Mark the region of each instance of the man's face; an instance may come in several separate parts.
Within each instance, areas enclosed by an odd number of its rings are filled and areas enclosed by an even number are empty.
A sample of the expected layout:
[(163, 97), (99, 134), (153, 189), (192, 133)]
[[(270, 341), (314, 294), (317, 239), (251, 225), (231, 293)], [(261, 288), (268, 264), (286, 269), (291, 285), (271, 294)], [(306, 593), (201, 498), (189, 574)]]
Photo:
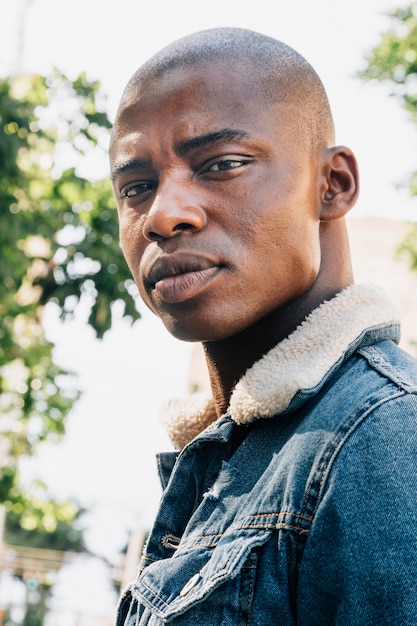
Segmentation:
[(193, 341), (221, 340), (239, 333), (268, 315), (303, 297), (316, 278), (320, 265), (319, 224), (319, 159), (302, 142), (291, 120), (298, 114), (289, 105), (264, 103), (255, 83), (244, 64), (230, 67), (217, 63), (205, 63), (192, 68), (174, 69), (130, 94), (125, 100), (116, 124), (110, 152), (114, 191), (119, 211), (121, 244), (128, 264), (144, 301), (174, 336)]

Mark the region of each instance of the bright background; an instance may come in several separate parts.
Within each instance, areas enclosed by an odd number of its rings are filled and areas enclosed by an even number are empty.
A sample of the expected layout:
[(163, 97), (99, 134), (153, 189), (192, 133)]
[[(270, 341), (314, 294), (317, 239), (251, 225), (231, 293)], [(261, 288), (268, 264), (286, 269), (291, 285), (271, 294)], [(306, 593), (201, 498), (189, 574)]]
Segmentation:
[[(85, 69), (90, 79), (99, 79), (108, 98), (109, 112), (113, 118), (123, 87), (137, 67), (152, 54), (171, 41), (190, 32), (216, 26), (238, 26), (260, 31), (291, 44), (313, 64), (326, 86), (335, 117), (338, 143), (344, 143), (354, 150), (359, 160), (362, 182), (361, 196), (355, 212), (356, 217), (379, 216), (416, 220), (417, 212), (406, 191), (395, 188), (416, 165), (416, 134), (396, 100), (388, 97), (388, 91), (379, 85), (363, 84), (355, 75), (364, 65), (364, 54), (379, 42), (379, 34), (389, 26), (384, 13), (398, 6), (390, 0), (351, 0), (345, 3), (334, 0), (211, 0), (207, 2), (192, 0), (156, 0), (145, 2), (138, 0), (0, 0), (0, 75), (26, 70), (46, 75), (55, 66), (73, 77)], [(45, 318), (48, 335), (57, 344), (56, 357), (62, 365), (78, 373), (78, 384), (84, 393), (68, 420), (68, 430), (64, 443), (58, 447), (45, 446), (35, 466), (29, 466), (46, 479), (56, 497), (74, 497), (91, 511), (89, 539), (93, 548), (111, 556), (127, 539), (123, 532), (127, 525), (148, 528), (154, 515), (160, 493), (153, 459), (155, 452), (170, 447), (159, 421), (159, 409), (164, 398), (186, 393), (191, 346), (171, 338), (155, 318), (142, 307), (143, 318), (132, 328), (122, 321), (99, 343), (85, 324), (83, 311), (74, 323), (58, 324), (52, 307)], [(101, 161), (91, 165), (91, 173), (106, 176), (107, 162)]]

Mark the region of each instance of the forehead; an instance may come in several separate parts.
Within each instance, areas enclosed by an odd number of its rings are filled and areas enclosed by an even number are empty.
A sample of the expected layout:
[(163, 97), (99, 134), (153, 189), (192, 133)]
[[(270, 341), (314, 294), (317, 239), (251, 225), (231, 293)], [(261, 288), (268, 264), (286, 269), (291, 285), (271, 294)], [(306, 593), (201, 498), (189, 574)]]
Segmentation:
[(241, 61), (233, 62), (217, 61), (170, 69), (159, 76), (132, 83), (126, 91), (118, 113), (112, 136), (110, 155), (112, 170), (119, 163), (132, 159), (132, 152), (140, 151), (141, 147), (174, 141), (178, 142), (224, 129), (238, 129), (250, 136), (266, 142), (276, 140), (278, 132), (281, 144), (286, 143), (286, 139), (292, 132), (293, 111), (289, 111), (286, 100), (267, 98), (261, 80), (254, 77), (247, 64)]
[(195, 128), (195, 132), (206, 130), (207, 126), (240, 126), (244, 122), (268, 113), (262, 94), (262, 89), (257, 89), (253, 77), (242, 63), (228, 64), (224, 62), (208, 62), (189, 67), (182, 67), (168, 70), (158, 77), (133, 83), (127, 88), (118, 112), (113, 132), (112, 149), (128, 134), (139, 131), (144, 128), (158, 125), (167, 128), (180, 125), (201, 126), (205, 128)]
[(252, 99), (258, 92), (255, 84), (259, 82), (256, 74), (250, 67), (250, 60), (246, 64), (241, 60), (216, 59), (181, 65), (162, 71), (153, 75), (138, 76), (137, 80), (132, 82), (127, 91), (127, 96), (131, 95), (135, 100), (139, 94), (143, 101), (155, 95), (163, 93), (167, 95), (182, 89), (194, 93), (198, 93), (203, 97), (211, 97), (213, 93), (225, 99), (252, 95)]

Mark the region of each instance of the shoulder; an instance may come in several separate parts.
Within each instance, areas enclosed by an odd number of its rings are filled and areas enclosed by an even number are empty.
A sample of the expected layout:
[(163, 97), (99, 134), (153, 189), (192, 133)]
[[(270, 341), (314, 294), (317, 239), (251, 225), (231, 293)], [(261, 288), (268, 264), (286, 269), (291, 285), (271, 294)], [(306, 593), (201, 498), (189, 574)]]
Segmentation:
[(307, 418), (308, 432), (317, 431), (322, 435), (309, 481), (307, 492), (306, 505), (312, 515), (319, 510), (323, 502), (339, 503), (340, 513), (350, 515), (349, 510), (357, 513), (362, 506), (376, 507), (375, 514), (386, 508), (393, 511), (396, 505), (403, 507), (406, 501), (410, 500), (410, 509), (417, 517), (417, 506), (414, 502), (417, 484), (417, 361), (390, 341), (362, 348), (349, 359), (338, 375), (321, 395), (320, 401), (315, 403), (310, 414)]
[(403, 387), (408, 391), (417, 392), (417, 359), (402, 349), (392, 341), (384, 341), (374, 345), (361, 348), (357, 353), (367, 360), (370, 366), (388, 379)]
[(410, 539), (416, 540), (415, 531), (417, 520), (417, 503), (415, 496), (417, 489), (417, 374), (416, 360), (395, 347), (380, 346), (360, 350), (370, 367), (370, 372), (353, 380), (351, 398), (346, 400), (349, 409), (335, 434), (336, 438), (332, 456), (323, 467), (320, 495), (318, 509), (324, 501), (353, 529), (370, 520), (377, 533), (411, 534)]
[[(382, 475), (390, 476), (391, 480), (400, 481), (400, 473), (413, 469), (409, 478), (417, 485), (417, 360), (389, 340), (370, 346), (361, 348), (353, 358), (353, 364), (343, 386), (345, 394), (344, 405), (344, 418), (339, 424), (340, 445), (335, 452), (334, 473), (341, 473), (345, 481), (348, 475), (350, 481), (356, 476), (358, 481), (369, 484), (374, 480), (381, 481)], [(385, 485), (379, 484), (379, 491), (383, 490)]]

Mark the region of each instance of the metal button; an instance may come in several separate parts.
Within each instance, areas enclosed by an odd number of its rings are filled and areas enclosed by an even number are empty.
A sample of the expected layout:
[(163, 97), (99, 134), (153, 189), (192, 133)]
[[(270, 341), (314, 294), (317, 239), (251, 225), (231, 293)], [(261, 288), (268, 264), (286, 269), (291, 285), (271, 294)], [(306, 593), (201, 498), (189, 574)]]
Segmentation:
[(187, 582), (181, 591), (180, 594), (181, 597), (185, 597), (198, 582), (201, 578), (199, 573), (197, 573)]

